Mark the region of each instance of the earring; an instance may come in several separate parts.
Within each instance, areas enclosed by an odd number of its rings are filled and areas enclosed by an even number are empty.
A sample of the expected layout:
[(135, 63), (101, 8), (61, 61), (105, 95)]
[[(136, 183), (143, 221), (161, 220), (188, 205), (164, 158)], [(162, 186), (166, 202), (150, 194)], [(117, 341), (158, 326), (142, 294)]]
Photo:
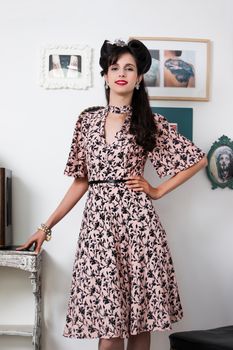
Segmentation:
[(106, 80), (105, 83), (105, 88), (106, 90), (110, 87), (109, 86), (107, 82)]
[(140, 87), (140, 83), (138, 81), (135, 86), (135, 87), (138, 91)]

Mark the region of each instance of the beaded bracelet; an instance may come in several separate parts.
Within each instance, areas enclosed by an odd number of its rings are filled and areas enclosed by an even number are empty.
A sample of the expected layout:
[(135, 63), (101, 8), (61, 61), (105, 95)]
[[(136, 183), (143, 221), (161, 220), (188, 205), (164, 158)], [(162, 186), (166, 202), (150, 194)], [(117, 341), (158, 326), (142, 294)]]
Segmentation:
[(45, 224), (41, 224), (40, 228), (39, 226), (38, 229), (39, 230), (43, 231), (46, 235), (45, 239), (46, 241), (50, 241), (51, 239), (52, 230), (47, 226)]

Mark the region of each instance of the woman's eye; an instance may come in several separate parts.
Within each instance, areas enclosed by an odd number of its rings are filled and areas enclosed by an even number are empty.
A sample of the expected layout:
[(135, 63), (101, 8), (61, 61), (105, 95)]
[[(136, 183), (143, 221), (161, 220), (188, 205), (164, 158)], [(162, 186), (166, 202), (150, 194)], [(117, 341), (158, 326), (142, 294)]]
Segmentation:
[(112, 72), (113, 71), (116, 71), (117, 69), (117, 67), (111, 67)]

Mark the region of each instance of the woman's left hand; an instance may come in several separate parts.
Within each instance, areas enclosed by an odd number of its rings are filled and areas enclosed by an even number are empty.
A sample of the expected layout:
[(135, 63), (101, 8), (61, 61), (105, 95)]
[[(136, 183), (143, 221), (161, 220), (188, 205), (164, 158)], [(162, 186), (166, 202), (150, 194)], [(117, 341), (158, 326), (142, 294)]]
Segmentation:
[(152, 199), (157, 199), (160, 197), (157, 195), (155, 195), (155, 193), (157, 189), (152, 187), (148, 182), (149, 181), (145, 180), (143, 176), (132, 176), (125, 178), (128, 180), (125, 182), (128, 188), (133, 190), (134, 191), (142, 191), (149, 195)]

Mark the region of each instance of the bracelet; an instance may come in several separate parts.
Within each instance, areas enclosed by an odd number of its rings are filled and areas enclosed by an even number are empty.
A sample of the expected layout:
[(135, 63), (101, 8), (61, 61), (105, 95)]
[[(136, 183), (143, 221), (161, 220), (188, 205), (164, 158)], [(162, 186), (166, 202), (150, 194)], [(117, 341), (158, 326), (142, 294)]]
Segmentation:
[(39, 230), (43, 231), (46, 235), (45, 239), (46, 241), (50, 241), (51, 239), (52, 230), (47, 226), (45, 224), (41, 224), (40, 228), (39, 226), (38, 229)]

